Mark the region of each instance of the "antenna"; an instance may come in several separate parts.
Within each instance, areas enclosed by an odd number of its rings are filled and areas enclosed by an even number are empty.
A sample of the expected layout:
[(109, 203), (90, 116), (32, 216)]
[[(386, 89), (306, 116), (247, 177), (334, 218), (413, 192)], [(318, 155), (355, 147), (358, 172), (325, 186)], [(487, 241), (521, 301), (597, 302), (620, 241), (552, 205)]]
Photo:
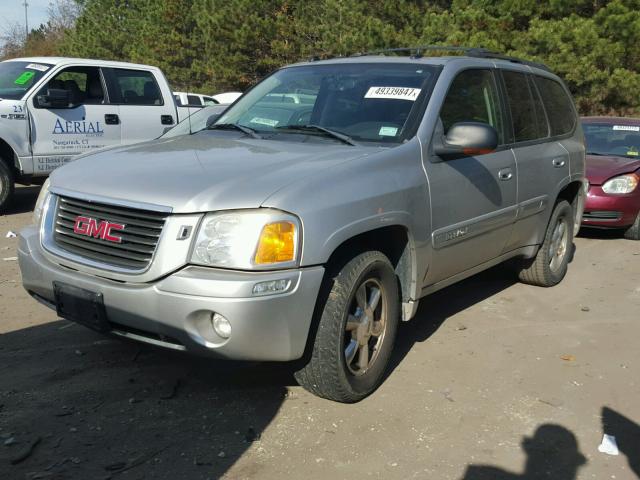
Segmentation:
[(28, 9), (29, 3), (28, 5), (27, 1), (24, 1), (22, 5), (24, 6), (25, 12), (25, 43), (26, 43), (28, 36), (29, 29), (28, 28)]

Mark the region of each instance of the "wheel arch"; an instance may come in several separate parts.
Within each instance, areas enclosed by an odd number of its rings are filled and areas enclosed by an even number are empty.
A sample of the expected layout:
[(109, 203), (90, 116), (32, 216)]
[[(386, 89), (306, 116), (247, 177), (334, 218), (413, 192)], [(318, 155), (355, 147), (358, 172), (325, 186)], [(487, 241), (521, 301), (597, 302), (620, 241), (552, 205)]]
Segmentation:
[(17, 176), (19, 172), (15, 165), (15, 161), (17, 157), (15, 150), (7, 141), (0, 137), (0, 160), (6, 163), (11, 169), (14, 175)]
[(566, 184), (562, 186), (556, 197), (555, 203), (561, 200), (565, 200), (572, 206), (574, 213), (574, 236), (577, 235), (580, 227), (586, 197), (585, 182), (582, 177), (572, 177)]
[(411, 302), (416, 298), (417, 278), (416, 258), (414, 242), (408, 226), (401, 223), (381, 226), (362, 231), (353, 232), (334, 247), (326, 260), (327, 274), (332, 275), (338, 269), (352, 258), (362, 252), (373, 250), (379, 251), (387, 256), (394, 267), (399, 283), (401, 295), (401, 302), (406, 303)]

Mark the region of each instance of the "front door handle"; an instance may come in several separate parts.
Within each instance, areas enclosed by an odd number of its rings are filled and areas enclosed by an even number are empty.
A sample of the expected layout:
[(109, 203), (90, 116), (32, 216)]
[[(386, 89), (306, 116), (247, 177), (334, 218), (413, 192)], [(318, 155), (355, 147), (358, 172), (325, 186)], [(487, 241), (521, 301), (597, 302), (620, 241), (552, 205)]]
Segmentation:
[(564, 158), (554, 158), (552, 161), (553, 166), (556, 168), (560, 168), (565, 166), (565, 162), (566, 163)]
[(501, 170), (498, 172), (498, 177), (501, 181), (505, 181), (510, 180), (513, 176), (512, 170), (510, 168), (506, 168)]
[(172, 116), (170, 115), (161, 115), (161, 124), (166, 125), (173, 125), (174, 121)]
[(119, 124), (119, 116), (116, 114), (105, 114), (104, 119), (105, 119), (105, 123), (111, 125), (115, 125)]

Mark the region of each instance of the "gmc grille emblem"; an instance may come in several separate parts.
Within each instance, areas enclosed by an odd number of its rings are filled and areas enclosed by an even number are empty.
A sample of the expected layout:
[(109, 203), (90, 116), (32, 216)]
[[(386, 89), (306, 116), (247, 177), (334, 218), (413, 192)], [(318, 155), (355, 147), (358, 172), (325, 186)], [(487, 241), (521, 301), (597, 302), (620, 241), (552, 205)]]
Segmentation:
[(125, 225), (104, 220), (98, 222), (98, 220), (89, 217), (81, 216), (77, 216), (75, 220), (74, 229), (74, 233), (80, 235), (89, 236), (111, 242), (116, 243), (121, 243), (123, 238), (112, 234), (112, 231), (119, 231), (124, 230)]

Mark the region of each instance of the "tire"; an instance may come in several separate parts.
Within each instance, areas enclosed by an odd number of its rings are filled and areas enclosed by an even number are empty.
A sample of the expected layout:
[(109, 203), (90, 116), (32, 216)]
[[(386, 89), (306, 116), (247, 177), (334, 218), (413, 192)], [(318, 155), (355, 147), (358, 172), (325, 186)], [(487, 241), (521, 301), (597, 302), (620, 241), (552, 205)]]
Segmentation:
[(639, 212), (632, 226), (629, 227), (624, 233), (624, 238), (632, 240), (640, 240), (640, 212)]
[(544, 240), (535, 257), (521, 263), (518, 276), (523, 283), (544, 287), (550, 287), (559, 283), (566, 274), (570, 257), (572, 252), (573, 230), (574, 225), (573, 210), (570, 204), (566, 200), (561, 200), (555, 206), (545, 233)]
[(4, 211), (13, 197), (14, 187), (15, 189), (13, 173), (9, 165), (0, 157), (0, 212)]
[[(354, 403), (368, 396), (381, 384), (390, 359), (400, 316), (400, 307), (398, 283), (393, 267), (386, 256), (376, 251), (369, 251), (358, 255), (346, 263), (335, 276), (329, 276), (332, 285), (326, 287), (329, 291), (325, 301), (317, 310), (320, 317), (309, 360), (294, 376), (300, 385), (315, 395), (338, 402)], [(363, 309), (359, 306), (364, 304), (368, 307)]]

